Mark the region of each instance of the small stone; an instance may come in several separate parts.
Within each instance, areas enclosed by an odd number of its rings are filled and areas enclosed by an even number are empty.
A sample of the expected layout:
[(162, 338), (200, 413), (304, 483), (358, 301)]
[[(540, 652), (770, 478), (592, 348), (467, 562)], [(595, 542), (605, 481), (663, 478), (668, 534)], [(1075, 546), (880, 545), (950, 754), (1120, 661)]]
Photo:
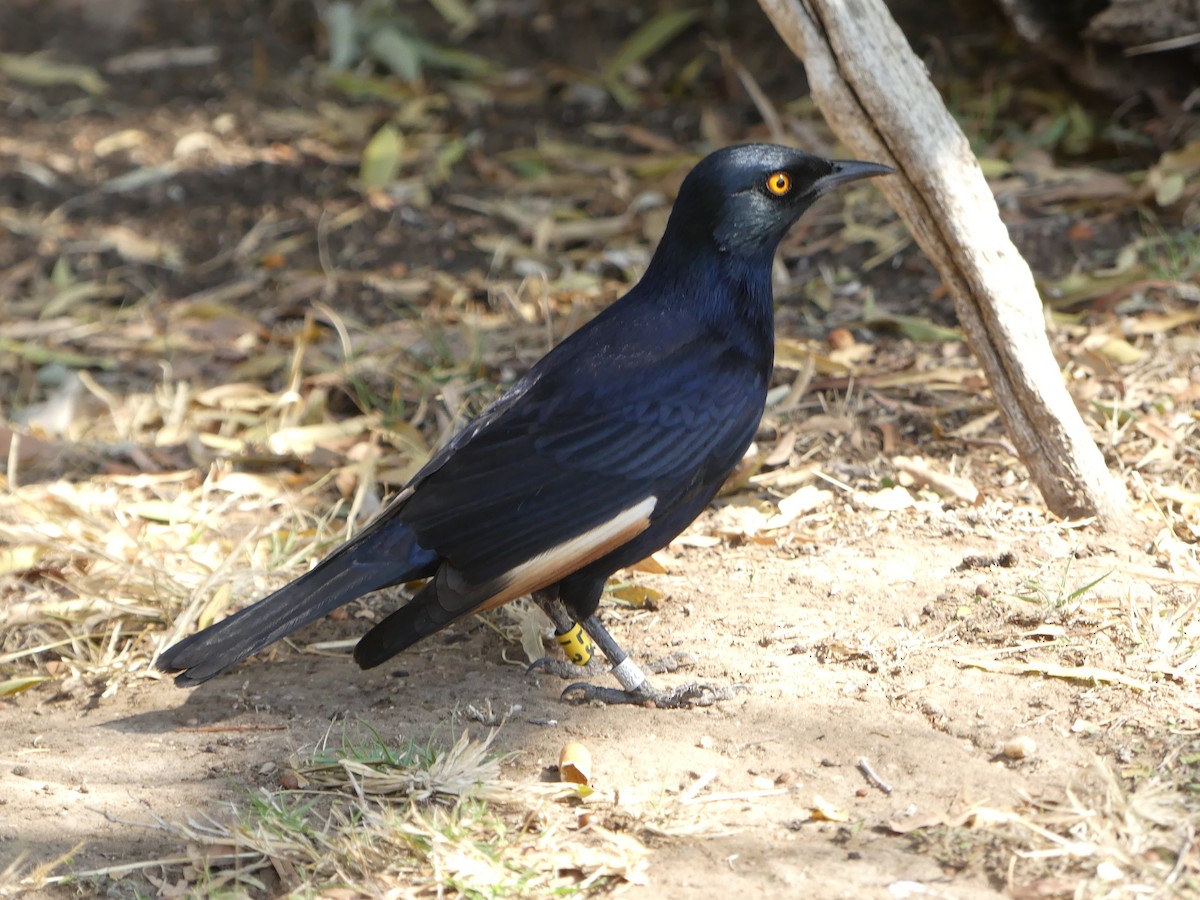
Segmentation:
[(842, 328), (838, 328), (831, 331), (828, 335), (827, 339), (830, 347), (834, 350), (844, 350), (854, 346), (856, 342), (854, 336), (848, 329)]
[(1005, 743), (1002, 750), (1003, 756), (1009, 759), (1016, 760), (1029, 758), (1037, 751), (1036, 742), (1031, 738), (1027, 736), (1021, 735), (1012, 738)]

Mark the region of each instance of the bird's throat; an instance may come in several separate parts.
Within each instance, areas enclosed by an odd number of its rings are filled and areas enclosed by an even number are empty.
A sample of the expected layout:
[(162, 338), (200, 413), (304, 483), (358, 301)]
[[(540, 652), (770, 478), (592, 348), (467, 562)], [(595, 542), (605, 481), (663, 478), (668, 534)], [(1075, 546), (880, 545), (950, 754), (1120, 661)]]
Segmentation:
[(771, 276), (774, 248), (766, 248), (760, 253), (746, 255), (719, 251), (714, 247), (690, 248), (676, 247), (668, 232), (632, 296), (655, 303), (667, 303), (673, 307), (672, 315), (686, 314), (696, 317), (717, 337), (740, 351), (769, 373), (773, 360), (774, 338), (773, 294)]

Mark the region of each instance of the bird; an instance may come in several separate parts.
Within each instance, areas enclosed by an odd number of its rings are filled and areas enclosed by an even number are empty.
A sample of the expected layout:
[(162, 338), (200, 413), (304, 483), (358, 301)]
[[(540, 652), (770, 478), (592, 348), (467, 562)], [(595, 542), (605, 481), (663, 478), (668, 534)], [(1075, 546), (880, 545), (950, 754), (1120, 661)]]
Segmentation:
[(336, 608), (381, 588), (427, 579), (410, 600), (370, 628), (355, 646), (354, 659), (364, 670), (374, 667), (460, 619), (530, 594), (550, 615), (570, 658), (582, 665), (599, 645), (621, 689), (577, 682), (562, 693), (573, 700), (684, 707), (701, 701), (707, 685), (658, 690), (606, 629), (596, 613), (607, 578), (667, 545), (705, 509), (748, 450), (764, 412), (774, 358), (773, 258), (785, 233), (818, 198), (840, 185), (894, 171), (877, 163), (824, 158), (798, 149), (774, 144), (742, 144), (721, 148), (701, 159), (683, 179), (662, 237), (641, 278), (628, 292), (558, 344), (432, 457), (367, 527), (293, 582), (159, 653), (154, 665), (184, 687), (198, 685)]

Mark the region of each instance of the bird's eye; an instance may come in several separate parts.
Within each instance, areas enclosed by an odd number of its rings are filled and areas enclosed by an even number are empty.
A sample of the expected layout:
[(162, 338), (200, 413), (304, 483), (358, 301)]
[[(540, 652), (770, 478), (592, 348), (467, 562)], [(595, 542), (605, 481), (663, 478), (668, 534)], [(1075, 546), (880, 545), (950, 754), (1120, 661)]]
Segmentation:
[(778, 171), (773, 173), (767, 178), (766, 185), (769, 192), (776, 196), (782, 197), (789, 193), (792, 188), (792, 178), (786, 171)]

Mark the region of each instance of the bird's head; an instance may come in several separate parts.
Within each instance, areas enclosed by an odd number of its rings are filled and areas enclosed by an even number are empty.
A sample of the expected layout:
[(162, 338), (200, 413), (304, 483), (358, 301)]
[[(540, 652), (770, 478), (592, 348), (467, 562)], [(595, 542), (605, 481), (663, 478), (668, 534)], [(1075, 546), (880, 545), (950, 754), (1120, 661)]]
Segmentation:
[(750, 144), (724, 148), (707, 156), (693, 168), (682, 184), (664, 238), (678, 237), (694, 248), (710, 241), (723, 253), (770, 259), (784, 234), (813, 202), (836, 186), (855, 180), (890, 173), (894, 170), (878, 164), (845, 160), (830, 160), (780, 145)]

